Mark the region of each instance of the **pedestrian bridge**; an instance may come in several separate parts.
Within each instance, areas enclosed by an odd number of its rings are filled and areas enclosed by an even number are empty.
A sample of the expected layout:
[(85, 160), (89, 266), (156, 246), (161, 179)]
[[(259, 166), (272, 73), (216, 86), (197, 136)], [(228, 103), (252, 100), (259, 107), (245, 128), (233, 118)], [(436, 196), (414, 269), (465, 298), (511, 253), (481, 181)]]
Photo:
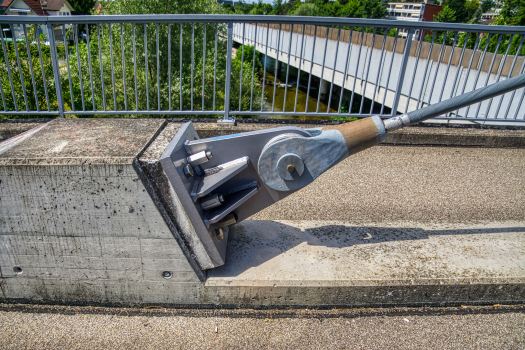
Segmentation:
[[(443, 33), (420, 30), (408, 39), (380, 34), (390, 29), (374, 28), (370, 34), (365, 27), (347, 29), (321, 27), (310, 25), (236, 23), (233, 29), (233, 40), (239, 44), (252, 45), (260, 53), (301, 70), (303, 74), (310, 74), (321, 79), (321, 97), (330, 98), (329, 93), (342, 87), (349, 92), (344, 95), (352, 99), (356, 93), (381, 105), (381, 115), (386, 107), (392, 109), (392, 114), (407, 112), (432, 104), (522, 73), (524, 68), (524, 56), (510, 55), (511, 45), (504, 45), (500, 35), (496, 42), (500, 55), (489, 51), (482, 41), (488, 39), (476, 33), (445, 32), (449, 36), (450, 46), (437, 43), (436, 36)], [(464, 108), (447, 116), (464, 119), (522, 119), (525, 114), (524, 93), (522, 89), (514, 93), (504, 95), (471, 107)], [(460, 47), (459, 42), (467, 33), (473, 43), (473, 48)], [(430, 43), (419, 39), (424, 34), (434, 38)], [(353, 113), (368, 113), (361, 104)], [(523, 37), (512, 39), (522, 47)], [(498, 35), (491, 35), (492, 41)]]

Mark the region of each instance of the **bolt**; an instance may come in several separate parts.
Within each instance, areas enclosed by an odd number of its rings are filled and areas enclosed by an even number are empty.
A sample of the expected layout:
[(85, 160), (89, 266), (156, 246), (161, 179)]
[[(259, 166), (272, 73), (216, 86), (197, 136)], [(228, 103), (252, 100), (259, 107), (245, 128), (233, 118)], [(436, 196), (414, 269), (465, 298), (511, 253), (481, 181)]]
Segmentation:
[(186, 177), (188, 178), (193, 176), (193, 166), (192, 168), (191, 164), (187, 164), (183, 166), (183, 172), (185, 176)]
[(164, 271), (162, 274), (163, 277), (167, 279), (171, 278), (172, 277), (172, 273), (169, 271)]
[(295, 170), (295, 166), (293, 164), (289, 164), (287, 167), (287, 171), (291, 173), (293, 173)]

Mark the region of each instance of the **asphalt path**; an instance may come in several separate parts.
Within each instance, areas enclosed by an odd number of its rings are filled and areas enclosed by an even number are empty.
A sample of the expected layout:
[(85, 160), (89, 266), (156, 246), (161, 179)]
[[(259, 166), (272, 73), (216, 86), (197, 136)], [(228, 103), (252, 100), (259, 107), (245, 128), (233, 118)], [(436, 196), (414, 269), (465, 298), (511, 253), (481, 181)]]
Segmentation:
[(485, 307), (461, 306), (449, 308), (350, 309), (342, 310), (202, 310), (92, 308), (86, 307), (0, 305), (0, 348), (5, 349), (238, 349), (446, 349), (525, 349), (525, 315), (523, 306), (493, 306)]

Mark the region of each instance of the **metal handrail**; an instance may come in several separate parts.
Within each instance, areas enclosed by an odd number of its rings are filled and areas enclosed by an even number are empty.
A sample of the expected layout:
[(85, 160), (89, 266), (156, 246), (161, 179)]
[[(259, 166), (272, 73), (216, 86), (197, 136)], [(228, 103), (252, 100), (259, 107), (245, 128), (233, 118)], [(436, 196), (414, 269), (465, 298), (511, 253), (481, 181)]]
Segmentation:
[[(491, 26), (466, 24), (321, 17), (226, 15), (105, 15), (101, 16), (0, 16), (0, 24), (9, 25), (13, 34), (16, 26), (21, 27), (23, 41), (9, 42), (1, 33), (0, 72), (0, 91), (2, 99), (0, 115), (122, 115), (133, 114), (156, 115), (221, 115), (228, 120), (235, 116), (258, 116), (363, 117), (374, 113), (386, 118), (482, 87), (524, 72), (525, 60), (523, 56), (525, 27)], [(486, 108), (469, 108), (444, 115), (439, 119), (525, 122), (524, 90), (511, 93), (485, 103)], [(264, 91), (267, 78), (279, 74), (278, 64), (286, 65), (283, 109), (276, 108), (277, 79)], [(236, 41), (243, 61), (245, 44), (255, 47), (249, 66), (240, 65), (240, 72), (232, 68), (232, 51)], [(44, 58), (39, 38), (28, 40), (27, 28), (47, 28), (50, 54)], [(300, 78), (308, 76), (305, 111), (297, 108)], [(70, 25), (73, 29), (73, 45), (58, 46), (56, 28), (60, 30), (64, 39)], [(207, 68), (214, 60), (213, 91), (206, 85)], [(264, 71), (260, 78), (255, 70), (256, 52), (263, 57)], [(218, 85), (216, 72), (218, 60), (224, 63), (225, 77)], [(191, 56), (182, 50), (189, 40), (183, 36), (191, 24)], [(124, 33), (132, 39), (133, 53), (126, 51)], [(466, 41), (475, 39), (474, 48), (459, 45), (462, 34)], [(323, 86), (327, 83), (329, 93), (319, 109)], [(45, 58), (52, 64), (52, 77), (45, 75)], [(308, 99), (317, 96), (315, 111), (308, 109)], [(45, 105), (42, 93), (37, 91), (38, 79), (42, 80), (45, 91)], [(296, 97), (293, 108), (286, 108), (287, 96)], [(290, 81), (297, 81), (295, 93), (287, 94)], [(415, 35), (429, 34), (433, 39), (426, 43)], [(194, 37), (197, 26), (204, 28), (204, 37)], [(87, 34), (87, 44), (78, 36), (82, 26)], [(289, 79), (290, 67), (299, 68), (297, 76)], [(267, 60), (275, 60), (273, 73), (267, 70)], [(262, 95), (256, 94), (258, 79), (262, 79)], [(158, 43), (168, 39), (168, 48), (163, 52)], [(163, 32), (159, 41), (159, 26), (166, 26), (169, 34)], [(243, 78), (251, 77), (251, 86), (243, 87)], [(497, 42), (496, 53), (490, 53), (489, 45)], [(386, 37), (390, 29), (397, 29), (395, 37)], [(195, 77), (201, 73), (193, 68), (202, 63), (202, 77)], [(161, 66), (161, 58), (168, 56), (167, 67)], [(253, 104), (256, 97), (262, 97), (259, 108)], [(399, 37), (399, 29), (407, 31), (406, 38)], [(347, 111), (342, 111), (342, 100), (349, 104)], [(48, 88), (53, 86), (55, 96), (48, 96)], [(241, 104), (242, 99), (249, 99), (249, 108)], [(215, 32), (206, 37), (206, 26)], [(233, 92), (238, 93), (238, 102), (233, 102)], [(453, 44), (440, 44), (445, 42), (448, 35)], [(110, 50), (104, 53), (107, 38)], [(232, 87), (232, 77), (240, 85)], [(353, 112), (353, 102), (358, 102), (358, 108)], [(37, 43), (39, 48), (31, 55), (32, 49)], [(306, 33), (311, 25), (316, 31)], [(439, 33), (444, 33), (444, 38), (439, 40)], [(207, 104), (213, 97), (213, 107)]]

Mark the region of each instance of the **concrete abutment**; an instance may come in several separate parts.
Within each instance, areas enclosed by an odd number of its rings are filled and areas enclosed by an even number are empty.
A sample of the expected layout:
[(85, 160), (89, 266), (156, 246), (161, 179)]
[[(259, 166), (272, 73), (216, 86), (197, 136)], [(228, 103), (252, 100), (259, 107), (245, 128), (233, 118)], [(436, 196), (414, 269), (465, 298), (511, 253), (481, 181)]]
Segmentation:
[[(246, 306), (258, 307), (404, 305), (507, 302), (523, 301), (525, 294), (525, 240), (523, 199), (524, 193), (525, 132), (521, 130), (492, 130), (411, 128), (390, 135), (389, 145), (374, 148), (350, 158), (332, 169), (310, 186), (236, 226), (232, 231), (228, 245), (227, 264), (208, 271), (205, 261), (199, 260), (199, 242), (195, 239), (158, 160), (182, 123), (155, 119), (69, 119), (52, 121), (0, 153), (0, 298), (4, 301), (16, 301), (79, 304), (159, 305)], [(195, 126), (201, 137), (265, 128), (273, 125), (243, 124), (233, 127), (202, 123)], [(391, 176), (407, 179), (409, 186), (402, 182), (384, 183)], [(469, 181), (452, 184), (462, 173)], [(423, 147), (451, 143), (457, 147)], [(391, 144), (408, 145), (412, 147), (395, 147)]]

